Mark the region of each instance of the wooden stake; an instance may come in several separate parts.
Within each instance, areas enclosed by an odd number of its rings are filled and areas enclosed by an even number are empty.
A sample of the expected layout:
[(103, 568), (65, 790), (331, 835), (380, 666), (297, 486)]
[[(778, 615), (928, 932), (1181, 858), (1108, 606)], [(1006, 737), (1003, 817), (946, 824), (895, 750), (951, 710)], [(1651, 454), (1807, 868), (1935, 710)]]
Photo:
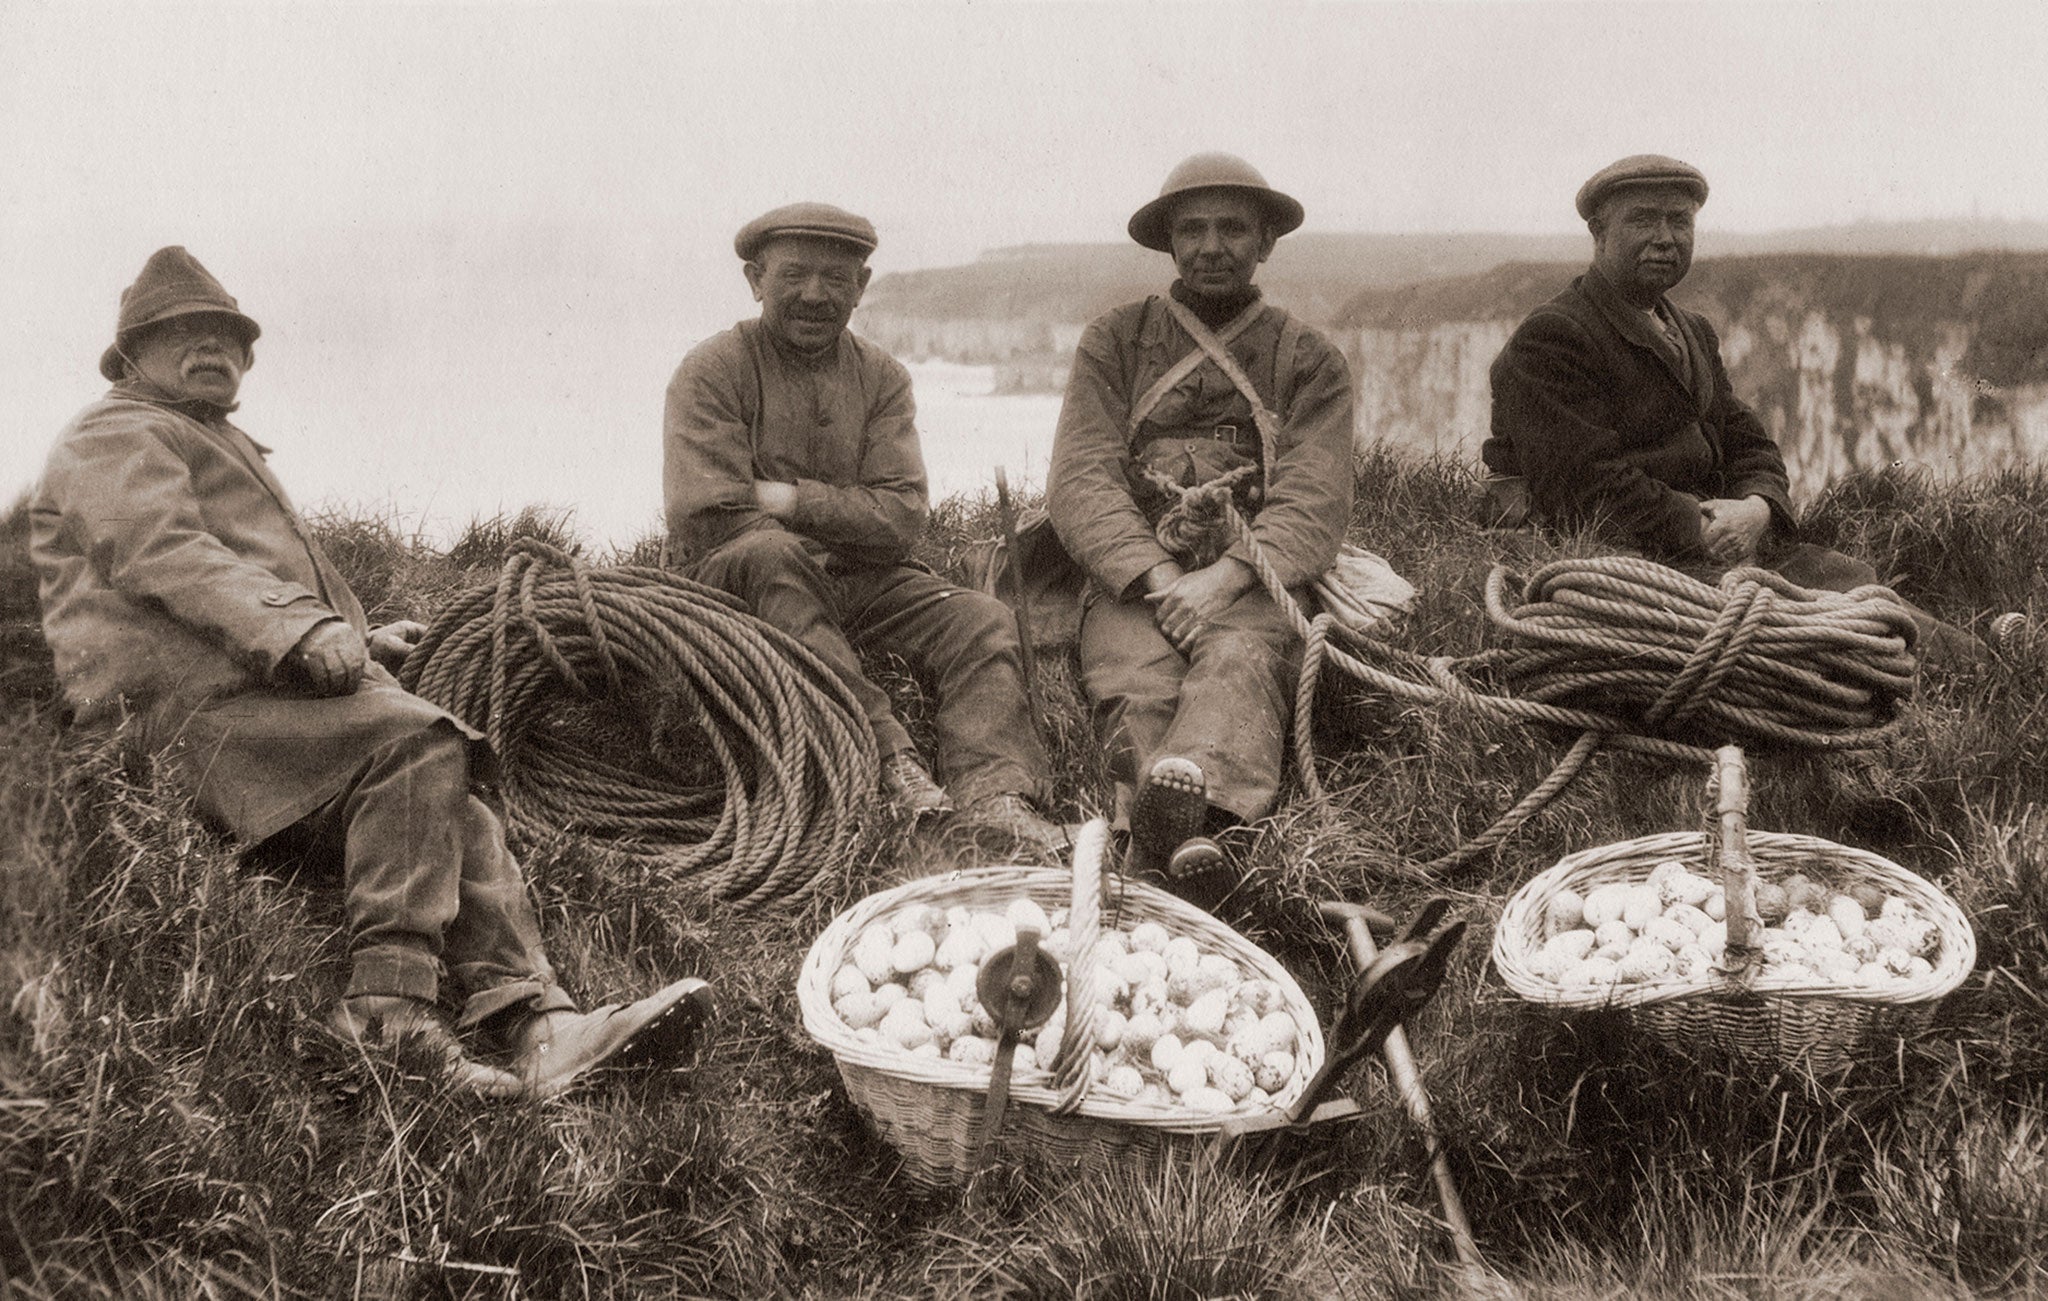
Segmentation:
[(999, 513), (1005, 537), (1006, 564), (1016, 591), (1016, 619), (1020, 636), (1020, 662), (1026, 700), (1036, 726), (1043, 715), (1038, 690), (1030, 596), (1022, 568), (1016, 516), (1004, 468), (999, 465), (994, 471)]

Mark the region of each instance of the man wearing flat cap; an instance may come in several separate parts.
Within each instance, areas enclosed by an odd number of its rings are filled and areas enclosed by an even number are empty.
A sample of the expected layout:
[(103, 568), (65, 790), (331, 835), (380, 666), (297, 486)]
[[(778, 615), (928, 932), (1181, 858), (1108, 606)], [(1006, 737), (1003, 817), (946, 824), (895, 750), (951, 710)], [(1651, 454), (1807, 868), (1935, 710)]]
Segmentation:
[(1089, 324), (1077, 348), (1052, 451), (1046, 510), (1064, 548), (1088, 575), (1078, 645), (1083, 683), (1109, 744), (1120, 810), (1129, 820), (1131, 867), (1204, 897), (1226, 879), (1210, 831), (1266, 815), (1276, 800), (1301, 646), (1283, 613), (1264, 589), (1243, 542), (1185, 528), (1193, 502), (1213, 516), (1227, 496), (1287, 587), (1306, 585), (1333, 563), (1349, 522), (1353, 491), (1351, 390), (1345, 360), (1320, 334), (1263, 300), (1253, 278), (1279, 238), (1301, 225), (1304, 210), (1240, 157), (1203, 153), (1183, 161), (1127, 225), (1133, 241), (1170, 256), (1178, 276), (1166, 292), (1116, 309)]
[[(1840, 553), (1799, 541), (1783, 457), (1756, 414), (1733, 393), (1713, 326), (1665, 296), (1686, 276), (1692, 259), (1695, 215), (1709, 194), (1705, 176), (1679, 159), (1639, 154), (1618, 160), (1585, 181), (1575, 203), (1595, 239), (1592, 266), (1522, 322), (1492, 366), (1492, 431), (1481, 456), (1490, 474), (1489, 522), (1511, 525), (1534, 519), (1564, 527), (1593, 527), (1605, 538), (1683, 567), (1763, 564), (1804, 587), (1841, 592), (1880, 581), (1873, 567)], [(1928, 662), (1968, 662), (1983, 657), (1981, 641), (1908, 605), (1920, 632), (1919, 654)]]
[[(1054, 852), (1066, 836), (1033, 807), (1047, 788), (1048, 763), (1025, 700), (1017, 622), (999, 600), (947, 583), (910, 558), (929, 508), (908, 372), (900, 363), (846, 328), (871, 274), (866, 261), (878, 242), (870, 222), (828, 204), (799, 203), (768, 212), (743, 227), (734, 243), (761, 314), (701, 343), (684, 358), (667, 389), (664, 428), (664, 481), (669, 563), (744, 600), (760, 618), (797, 638), (839, 673), (863, 703), (883, 759), (882, 786), (894, 805), (914, 817), (957, 813), (950, 829), (989, 847)], [(898, 652), (935, 690), (936, 763), (944, 789), (930, 775), (886, 692), (863, 673), (856, 645)]]
[[(375, 629), (265, 464), (268, 451), (229, 421), (260, 328), (183, 247), (155, 252), (122, 298), (115, 339), (99, 363), (113, 387), (60, 434), (31, 503), (31, 543), (46, 636), (70, 707), (80, 722), (126, 722), (204, 817), (247, 846), (283, 837), (341, 859), (353, 972), (329, 1025), (362, 1046), (410, 1041), (442, 1060), (456, 1086), (490, 1096), (551, 1096), (603, 1062), (672, 1060), (709, 1010), (705, 982), (686, 978), (641, 1001), (580, 1013), (553, 977), (518, 863), (507, 850), (498, 816), (471, 793), (472, 760), (489, 760), (480, 736), (441, 709), (401, 689), (392, 674), (425, 629), (406, 622)], [(459, 1025), (507, 1053), (502, 1067), (473, 1059), (436, 1011), (445, 973), (463, 997)]]

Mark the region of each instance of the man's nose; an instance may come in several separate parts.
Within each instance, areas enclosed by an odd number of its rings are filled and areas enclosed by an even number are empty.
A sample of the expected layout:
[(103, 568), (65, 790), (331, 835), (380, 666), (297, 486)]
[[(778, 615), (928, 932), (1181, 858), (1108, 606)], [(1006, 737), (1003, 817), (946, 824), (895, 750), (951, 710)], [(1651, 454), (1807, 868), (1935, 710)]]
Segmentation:
[(799, 292), (801, 300), (807, 303), (818, 303), (827, 301), (830, 296), (823, 276), (808, 276), (799, 283)]

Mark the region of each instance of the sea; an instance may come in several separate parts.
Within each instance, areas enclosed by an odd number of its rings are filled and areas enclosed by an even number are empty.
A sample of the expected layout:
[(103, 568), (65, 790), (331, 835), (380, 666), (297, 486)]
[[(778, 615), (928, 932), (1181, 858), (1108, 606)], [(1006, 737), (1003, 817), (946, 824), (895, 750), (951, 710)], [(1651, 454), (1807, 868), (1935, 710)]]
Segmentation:
[[(570, 529), (596, 554), (624, 549), (661, 530), (661, 453), (657, 396), (637, 404), (650, 409), (623, 434), (617, 417), (601, 423), (605, 432), (594, 447), (575, 447), (574, 408), (561, 412), (552, 427), (565, 445), (558, 454), (548, 446), (557, 439), (509, 426), (498, 454), (437, 467), (430, 447), (393, 448), (383, 476), (375, 464), (359, 465), (354, 485), (316, 484), (311, 510), (370, 510), (394, 520), (402, 530), (444, 546), (472, 520), (532, 507), (567, 518)], [(993, 367), (930, 360), (906, 362), (912, 378), (918, 428), (932, 500), (993, 492), (999, 465), (1018, 495), (1042, 491), (1060, 404), (1059, 395), (998, 393)]]

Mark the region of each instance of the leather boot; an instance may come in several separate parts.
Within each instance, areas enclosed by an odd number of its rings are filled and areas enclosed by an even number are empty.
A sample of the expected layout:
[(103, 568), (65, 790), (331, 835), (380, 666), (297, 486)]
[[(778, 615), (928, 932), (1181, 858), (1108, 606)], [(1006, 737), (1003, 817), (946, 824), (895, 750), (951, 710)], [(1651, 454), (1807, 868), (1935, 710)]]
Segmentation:
[(507, 1034), (515, 1056), (511, 1066), (530, 1098), (557, 1096), (593, 1069), (606, 1064), (625, 1066), (668, 1066), (680, 1061), (694, 1043), (699, 1028), (710, 1016), (713, 1004), (707, 983), (700, 979), (686, 977), (635, 1003), (606, 1005), (585, 1013), (566, 1009), (530, 1014)]
[(434, 1054), (442, 1060), (449, 1081), (457, 1087), (484, 1097), (505, 1098), (519, 1096), (525, 1087), (518, 1075), (472, 1060), (432, 1007), (418, 1000), (401, 996), (357, 995), (342, 999), (326, 1019), (329, 1028), (360, 1049), (392, 1050), (403, 1047)]

